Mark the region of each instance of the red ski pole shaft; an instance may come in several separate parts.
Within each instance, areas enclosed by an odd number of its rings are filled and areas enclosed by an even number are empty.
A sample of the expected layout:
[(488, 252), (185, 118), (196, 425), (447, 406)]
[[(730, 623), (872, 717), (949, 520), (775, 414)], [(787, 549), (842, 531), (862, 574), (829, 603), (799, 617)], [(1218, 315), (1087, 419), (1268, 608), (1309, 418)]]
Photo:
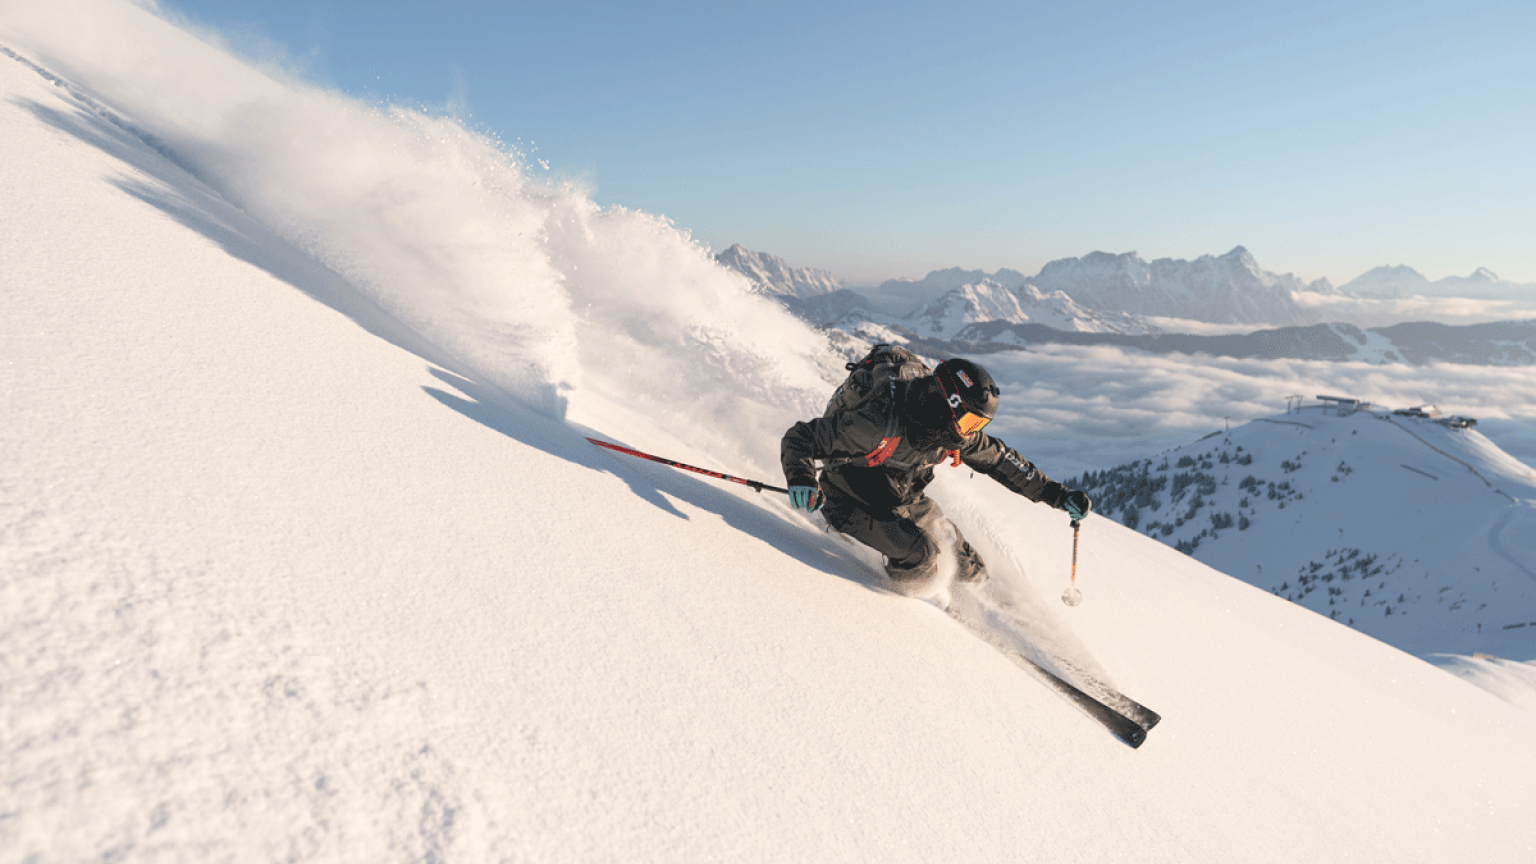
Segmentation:
[(788, 494), (788, 489), (771, 485), (761, 481), (746, 479), (678, 462), (594, 438), (588, 437), (588, 441), (595, 445), (628, 455), (719, 479), (737, 483), (748, 486), (760, 493), (764, 490)]

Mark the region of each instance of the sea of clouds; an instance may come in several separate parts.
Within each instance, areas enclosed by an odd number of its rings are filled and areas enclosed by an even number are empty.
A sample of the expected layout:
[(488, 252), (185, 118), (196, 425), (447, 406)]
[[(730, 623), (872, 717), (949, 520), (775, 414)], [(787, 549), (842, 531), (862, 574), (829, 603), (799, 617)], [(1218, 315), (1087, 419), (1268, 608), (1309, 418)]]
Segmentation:
[(1053, 476), (1065, 477), (1143, 457), (1253, 419), (1285, 414), (1299, 396), (1312, 405), (1319, 395), (1355, 397), (1389, 409), (1432, 404), (1443, 413), (1478, 418), (1479, 430), (1528, 465), (1536, 461), (1536, 369), (1445, 364), (1421, 366), (1291, 360), (1263, 360), (1181, 355), (1154, 355), (1111, 347), (1045, 346), (1025, 352), (1002, 352), (981, 358), (1006, 390), (994, 430)]

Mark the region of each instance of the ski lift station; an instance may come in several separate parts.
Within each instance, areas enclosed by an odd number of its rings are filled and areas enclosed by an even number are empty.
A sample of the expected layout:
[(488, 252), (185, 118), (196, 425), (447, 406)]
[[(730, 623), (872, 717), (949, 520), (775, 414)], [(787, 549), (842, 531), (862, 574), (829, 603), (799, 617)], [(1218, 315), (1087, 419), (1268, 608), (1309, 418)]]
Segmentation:
[[(1464, 429), (1475, 427), (1478, 422), (1475, 418), (1456, 416), (1441, 417), (1438, 409), (1431, 404), (1392, 410), (1392, 415), (1424, 420), (1432, 420), (1453, 429)], [(1368, 411), (1374, 407), (1372, 403), (1355, 398), (1324, 395), (1314, 397), (1325, 404), (1321, 406), (1325, 412), (1330, 412), (1342, 417), (1362, 411)]]
[(1371, 403), (1349, 397), (1342, 397), (1322, 395), (1317, 395), (1317, 399), (1325, 403), (1324, 407), (1325, 411), (1331, 410), (1339, 416), (1348, 416), (1362, 410), (1366, 410), (1371, 407)]

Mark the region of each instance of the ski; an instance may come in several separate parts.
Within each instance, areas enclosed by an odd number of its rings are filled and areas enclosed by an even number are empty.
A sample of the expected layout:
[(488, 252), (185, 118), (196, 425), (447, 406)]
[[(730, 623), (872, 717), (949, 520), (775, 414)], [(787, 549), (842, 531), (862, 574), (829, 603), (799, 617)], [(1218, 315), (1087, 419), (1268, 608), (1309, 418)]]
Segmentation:
[(1057, 660), (1063, 664), (1087, 693), (1139, 725), (1145, 730), (1150, 731), (1161, 719), (1159, 714), (1112, 687), (1096, 679), (1069, 662)]
[(1120, 713), (1109, 705), (1023, 656), (1015, 654), (1012, 658), (1022, 667), (1037, 673), (1047, 684), (1074, 703), (1091, 717), (1099, 722), (1113, 735), (1134, 749), (1138, 748), (1145, 741), (1148, 729), (1130, 717)]
[(1034, 675), (1103, 726), (1115, 737), (1133, 748), (1139, 748), (1146, 738), (1147, 732), (1161, 719), (1159, 715), (1132, 699), (1089, 676), (1084, 676), (1090, 687), (1098, 692), (1100, 696), (1095, 696), (1030, 659), (985, 628), (974, 623), (952, 607), (946, 610), (951, 617), (997, 650), (1017, 666)]

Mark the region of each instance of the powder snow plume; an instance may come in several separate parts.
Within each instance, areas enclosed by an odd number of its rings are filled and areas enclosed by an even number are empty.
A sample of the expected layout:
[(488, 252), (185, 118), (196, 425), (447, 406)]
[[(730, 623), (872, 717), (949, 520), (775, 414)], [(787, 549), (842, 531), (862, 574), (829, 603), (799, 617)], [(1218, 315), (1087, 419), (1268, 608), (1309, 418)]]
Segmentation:
[(7, 42), (59, 77), (93, 81), (91, 105), (284, 239), (333, 271), (472, 375), (541, 413), (559, 418), (587, 397), (630, 407), (665, 434), (763, 471), (774, 462), (768, 446), (794, 417), (813, 413), (827, 389), (825, 342), (774, 304), (750, 293), (744, 280), (715, 264), (706, 249), (664, 218), (622, 208), (600, 208), (581, 187), (530, 175), (522, 155), (450, 118), (396, 105), (373, 105), (234, 58), (212, 34), (193, 35), (124, 0), (10, 3)]

